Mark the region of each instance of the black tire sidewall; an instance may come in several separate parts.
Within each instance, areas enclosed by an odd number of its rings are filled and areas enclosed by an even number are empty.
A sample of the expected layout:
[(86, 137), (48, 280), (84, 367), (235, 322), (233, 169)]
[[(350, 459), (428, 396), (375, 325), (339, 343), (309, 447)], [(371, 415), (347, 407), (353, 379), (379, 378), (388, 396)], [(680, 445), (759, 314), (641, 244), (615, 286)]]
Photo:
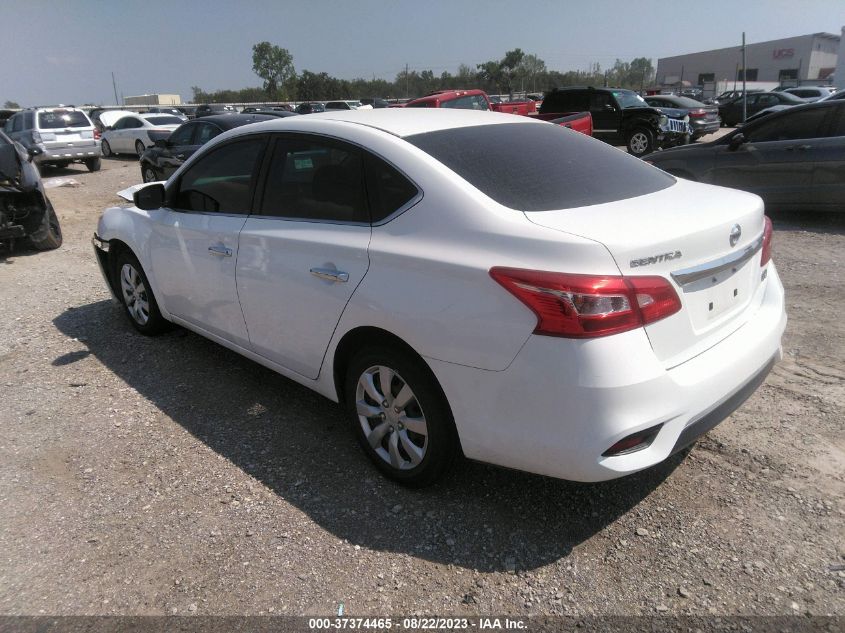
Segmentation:
[(101, 155), (107, 158), (113, 155), (113, 152), (110, 146), (110, 144), (107, 140), (103, 139), (101, 142)]
[[(348, 418), (357, 439), (363, 450), (379, 470), (390, 478), (406, 486), (419, 487), (430, 485), (440, 478), (451, 466), (458, 451), (458, 440), (451, 411), (444, 395), (431, 370), (419, 359), (404, 350), (385, 347), (374, 347), (359, 351), (349, 364), (344, 386), (345, 404)], [(375, 365), (387, 366), (397, 372), (413, 391), (425, 415), (428, 434), (428, 445), (422, 463), (410, 470), (397, 470), (387, 463), (370, 447), (360, 423), (356, 409), (356, 391), (359, 378), (364, 371)]]
[[(29, 243), (37, 250), (52, 250), (60, 247), (63, 241), (60, 223), (53, 207), (50, 201), (46, 199), (46, 205), (41, 225), (37, 231), (29, 235)], [(54, 221), (56, 229), (54, 232), (52, 224)]]
[[(143, 153), (146, 149), (146, 147), (143, 142), (144, 141), (138, 140), (136, 140), (135, 145), (135, 151), (139, 158)], [(140, 152), (138, 151), (138, 147), (140, 143), (141, 148), (142, 148)]]
[[(121, 304), (123, 313), (135, 329), (139, 332), (146, 335), (156, 335), (169, 329), (170, 324), (161, 314), (148, 279), (140, 263), (134, 254), (124, 249), (116, 257), (112, 273), (114, 277), (114, 285)], [(132, 317), (123, 294), (120, 278), (122, 267), (126, 264), (132, 265), (141, 277), (146, 290), (149, 309), (149, 318), (146, 324), (140, 324)]]
[(84, 163), (90, 172), (95, 172), (100, 170), (101, 166), (101, 160), (99, 157), (94, 159), (85, 159)]

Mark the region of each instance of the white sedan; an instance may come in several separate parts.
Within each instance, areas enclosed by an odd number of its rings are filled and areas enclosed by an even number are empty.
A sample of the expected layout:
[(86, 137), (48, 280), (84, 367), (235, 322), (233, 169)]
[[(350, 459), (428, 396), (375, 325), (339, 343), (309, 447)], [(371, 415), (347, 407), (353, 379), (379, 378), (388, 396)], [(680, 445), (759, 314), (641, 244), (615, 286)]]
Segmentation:
[(243, 126), (214, 138), (164, 183), (152, 183), (135, 192), (134, 207), (105, 210), (93, 241), (105, 280), (134, 327), (143, 334), (159, 333), (175, 322), (342, 403), (361, 446), (381, 471), (402, 483), (422, 486), (440, 477), (457, 455), (554, 477), (586, 481), (606, 480), (644, 469), (683, 449), (726, 417), (754, 391), (779, 357), (786, 320), (783, 289), (770, 255), (772, 230), (759, 196), (681, 180), (587, 136), (524, 117), (474, 111), (382, 109), (325, 113)]
[(156, 139), (149, 134), (153, 132), (163, 133), (158, 137), (162, 139), (184, 122), (181, 118), (168, 114), (142, 114), (132, 113), (123, 115), (103, 132), (101, 143), (103, 156), (108, 157), (114, 154), (127, 153), (134, 153), (140, 156), (147, 148), (153, 146)]

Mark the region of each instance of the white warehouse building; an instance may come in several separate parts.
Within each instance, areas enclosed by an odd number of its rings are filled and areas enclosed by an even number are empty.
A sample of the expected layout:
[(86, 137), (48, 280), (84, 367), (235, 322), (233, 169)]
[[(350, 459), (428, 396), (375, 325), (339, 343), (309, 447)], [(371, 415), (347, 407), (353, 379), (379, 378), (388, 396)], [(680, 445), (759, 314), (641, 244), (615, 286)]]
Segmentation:
[[(829, 84), (836, 68), (841, 36), (828, 33), (815, 33), (807, 35), (756, 43), (746, 44), (746, 66), (745, 79), (750, 82), (772, 82), (782, 85)], [(720, 83), (742, 81), (743, 77), (741, 44), (737, 46), (658, 59), (656, 83), (663, 86), (702, 86), (706, 89)]]

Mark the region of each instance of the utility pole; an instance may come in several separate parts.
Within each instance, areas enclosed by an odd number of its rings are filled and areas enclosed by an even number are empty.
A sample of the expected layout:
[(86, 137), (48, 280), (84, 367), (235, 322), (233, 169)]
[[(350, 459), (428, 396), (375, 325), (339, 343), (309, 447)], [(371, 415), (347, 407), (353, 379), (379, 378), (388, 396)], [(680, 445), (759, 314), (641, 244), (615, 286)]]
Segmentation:
[(113, 70), (111, 74), (113, 82), (113, 86), (115, 102), (116, 105), (119, 105), (116, 86), (116, 85), (114, 73)]
[(409, 69), (408, 65), (406, 62), (405, 71), (405, 98), (407, 99), (409, 96), (408, 92), (409, 92), (408, 86), (409, 84), (409, 75), (408, 77)]
[(745, 122), (747, 114), (747, 98), (746, 81), (747, 77), (746, 58), (746, 44), (745, 31), (742, 34), (742, 67), (743, 77), (742, 81), (743, 87), (743, 96), (742, 121)]

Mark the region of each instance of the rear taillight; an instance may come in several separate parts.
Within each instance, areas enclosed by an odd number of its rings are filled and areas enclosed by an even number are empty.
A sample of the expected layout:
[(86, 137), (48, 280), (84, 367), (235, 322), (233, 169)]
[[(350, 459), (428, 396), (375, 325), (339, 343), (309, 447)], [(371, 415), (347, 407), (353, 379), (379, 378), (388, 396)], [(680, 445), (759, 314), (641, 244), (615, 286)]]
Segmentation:
[(771, 220), (768, 216), (764, 216), (764, 223), (763, 242), (761, 252), (761, 266), (765, 266), (771, 259), (771, 252), (773, 233), (773, 228)]
[(610, 335), (634, 329), (662, 319), (680, 310), (681, 303), (672, 285), (663, 277), (596, 276), (496, 267), (489, 271), (490, 276), (534, 312), (538, 320), (534, 334), (572, 338), (589, 338)]
[(101, 138), (101, 131), (95, 127), (93, 131), (93, 136), (95, 140), (100, 140)]
[(689, 114), (690, 118), (700, 118), (704, 117), (708, 114), (705, 110), (701, 109), (696, 109), (698, 110), (693, 110), (689, 111)]

